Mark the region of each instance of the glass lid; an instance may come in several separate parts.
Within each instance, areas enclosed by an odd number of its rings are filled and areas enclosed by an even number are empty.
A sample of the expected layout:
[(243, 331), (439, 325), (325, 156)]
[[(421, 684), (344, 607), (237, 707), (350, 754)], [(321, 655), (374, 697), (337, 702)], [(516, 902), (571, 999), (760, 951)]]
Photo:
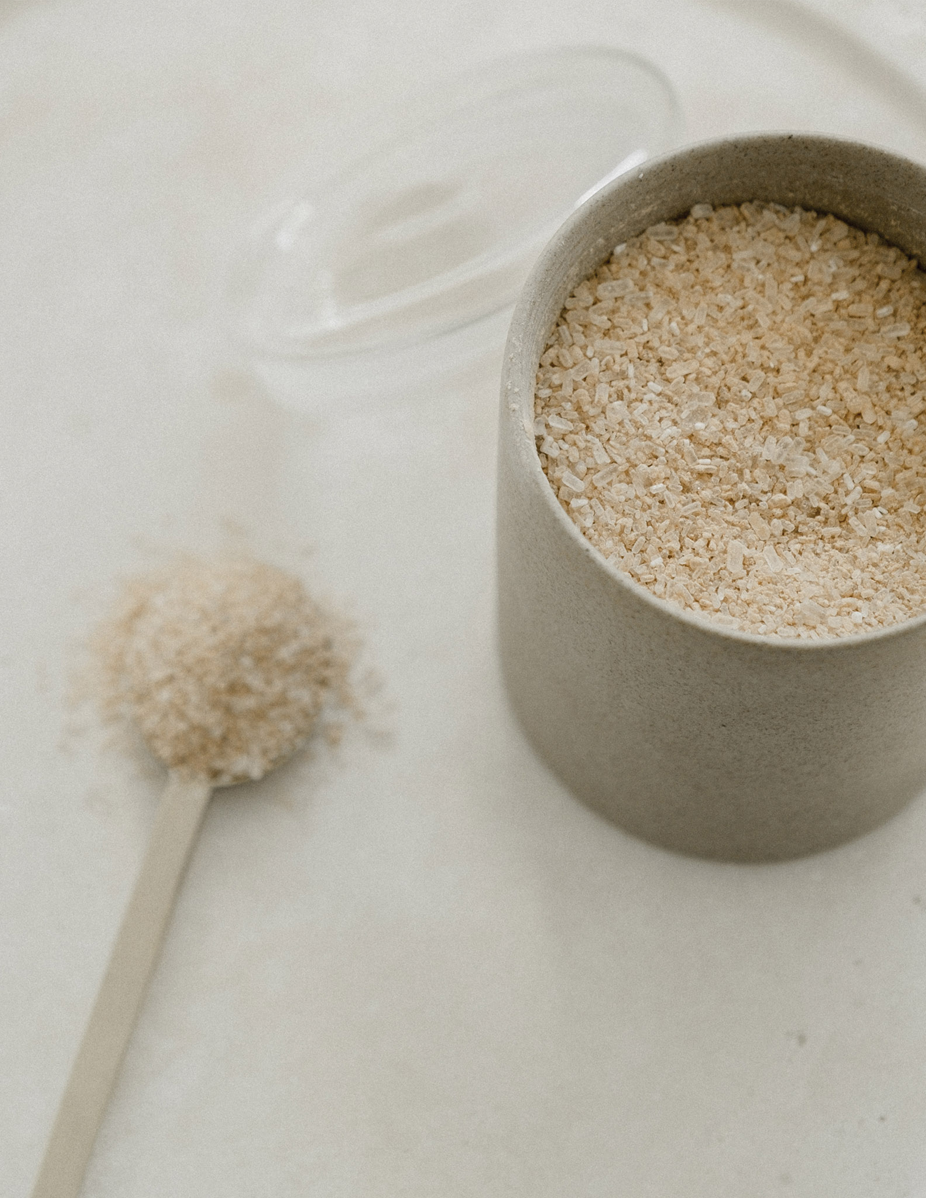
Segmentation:
[(576, 47), (533, 53), (492, 62), (445, 84), (416, 108), (420, 115), (374, 153), (357, 161), (324, 187), (266, 218), (253, 234), (236, 283), (236, 323), (249, 348), (265, 356), (322, 361), (415, 345), (490, 318), (510, 307), (544, 243), (578, 205), (613, 178), (674, 145), (681, 129), (678, 106), (669, 84), (650, 63), (615, 49)]

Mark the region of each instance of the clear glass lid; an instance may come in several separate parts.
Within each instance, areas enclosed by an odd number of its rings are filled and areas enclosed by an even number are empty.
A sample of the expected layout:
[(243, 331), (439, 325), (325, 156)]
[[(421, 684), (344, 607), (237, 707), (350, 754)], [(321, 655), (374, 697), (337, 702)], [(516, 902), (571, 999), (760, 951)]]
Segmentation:
[(236, 284), (236, 317), (242, 334), (251, 349), (277, 357), (328, 360), (422, 342), (478, 322), (510, 307), (543, 245), (573, 209), (611, 179), (674, 145), (680, 130), (679, 110), (669, 84), (653, 66), (630, 54), (612, 49), (575, 47), (529, 54), (492, 62), (446, 84), (416, 109), (425, 114), (410, 122), (376, 152), (354, 163), (326, 186), (267, 218), (253, 235)]

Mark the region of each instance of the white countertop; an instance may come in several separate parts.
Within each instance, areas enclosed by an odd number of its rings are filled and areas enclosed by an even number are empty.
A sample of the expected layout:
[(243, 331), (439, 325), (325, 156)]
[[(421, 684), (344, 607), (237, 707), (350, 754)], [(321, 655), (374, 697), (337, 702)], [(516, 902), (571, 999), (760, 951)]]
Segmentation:
[(235, 540), (284, 565), (300, 562), (316, 589), (352, 606), (383, 690), (341, 746), (214, 800), (85, 1184), (85, 1198), (624, 1198), (916, 1198), (926, 1194), (926, 803), (921, 799), (877, 833), (827, 855), (770, 867), (727, 866), (679, 858), (633, 840), (581, 807), (531, 754), (505, 706), (493, 649), (493, 494), (498, 345), (448, 379), (312, 415), (282, 407), (241, 361), (220, 316), (227, 271), (250, 224), (277, 200), (354, 155), (370, 131), (363, 115), (466, 64), (520, 49), (590, 41), (626, 47), (655, 61), (679, 90), (690, 140), (747, 129), (817, 129), (875, 142), (926, 162), (926, 21), (913, 3), (764, 0), (514, 2), (225, 0), (136, 5), (123, 0), (15, 1), (0, 21), (0, 520), (5, 546), (0, 592), (0, 911), (0, 1196), (26, 1198), (144, 846), (162, 778), (155, 766), (107, 736), (66, 701), (68, 669), (113, 580), (179, 549), (207, 551)]

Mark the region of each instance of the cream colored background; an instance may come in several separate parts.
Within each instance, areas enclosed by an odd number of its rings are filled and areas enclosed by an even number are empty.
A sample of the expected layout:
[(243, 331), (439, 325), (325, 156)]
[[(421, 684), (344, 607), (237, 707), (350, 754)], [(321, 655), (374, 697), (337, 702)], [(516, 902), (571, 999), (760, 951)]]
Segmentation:
[(926, 808), (921, 800), (876, 834), (831, 854), (779, 867), (733, 867), (681, 859), (634, 841), (581, 808), (532, 757), (506, 711), (494, 661), (492, 531), (498, 345), (444, 382), (309, 415), (280, 407), (252, 375), (225, 334), (221, 299), (238, 244), (266, 207), (330, 171), (374, 139), (386, 101), (504, 51), (585, 41), (629, 47), (656, 61), (678, 88), (691, 140), (737, 130), (803, 128), (853, 135), (926, 160), (926, 24), (916, 3), (757, 0), (476, 2), (225, 0), (140, 5), (121, 0), (36, 0), (0, 8), (0, 521), (5, 559), (0, 579), (0, 1195), (25, 1198), (141, 853), (162, 779), (137, 751), (114, 744), (65, 701), (68, 668), (113, 579), (177, 548), (207, 550), (236, 538), (283, 564), (302, 562), (318, 590), (352, 604), (383, 686), (366, 726), (353, 729), (339, 748), (215, 800), (85, 1186), (86, 1198), (476, 1198), (767, 1198), (897, 1198), (926, 1195)]

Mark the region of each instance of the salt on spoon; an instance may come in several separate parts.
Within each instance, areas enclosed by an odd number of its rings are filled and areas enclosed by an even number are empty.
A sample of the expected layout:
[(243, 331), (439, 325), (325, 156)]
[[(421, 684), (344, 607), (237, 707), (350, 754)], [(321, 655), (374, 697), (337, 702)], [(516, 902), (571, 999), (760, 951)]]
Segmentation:
[(77, 1198), (95, 1139), (170, 918), (178, 889), (213, 788), (259, 779), (302, 745), (315, 729), (329, 696), (346, 693), (347, 661), (334, 636), (331, 621), (311, 599), (297, 578), (266, 564), (240, 559), (211, 563), (187, 559), (130, 584), (120, 616), (102, 630), (99, 645), (109, 703), (130, 715), (150, 749), (170, 770), (146, 853), (57, 1115), (32, 1198)]

